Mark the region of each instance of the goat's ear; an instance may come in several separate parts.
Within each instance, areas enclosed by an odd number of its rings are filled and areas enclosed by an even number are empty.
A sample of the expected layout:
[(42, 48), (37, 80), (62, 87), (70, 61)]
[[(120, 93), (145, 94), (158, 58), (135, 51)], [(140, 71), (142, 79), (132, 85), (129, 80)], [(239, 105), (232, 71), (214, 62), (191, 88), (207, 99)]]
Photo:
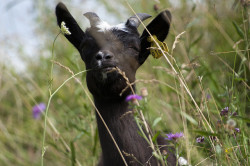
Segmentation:
[(76, 21), (70, 13), (64, 4), (60, 2), (56, 7), (56, 11), (55, 11), (57, 19), (58, 26), (61, 28), (61, 23), (64, 22), (65, 22), (66, 27), (67, 27), (71, 34), (70, 35), (64, 34), (65, 36), (78, 50), (80, 53), (80, 45), (82, 40), (84, 36), (84, 33), (77, 23)]
[[(156, 35), (156, 36), (160, 41), (164, 41), (168, 34), (170, 27), (171, 17), (171, 13), (167, 10), (166, 10), (162, 12), (147, 26), (148, 31), (152, 34), (150, 35)], [(141, 51), (139, 55), (139, 64), (142, 65), (150, 54), (150, 50), (148, 49), (150, 46), (150, 41), (149, 43), (147, 39), (149, 36), (149, 34), (145, 28), (140, 38), (141, 42)]]

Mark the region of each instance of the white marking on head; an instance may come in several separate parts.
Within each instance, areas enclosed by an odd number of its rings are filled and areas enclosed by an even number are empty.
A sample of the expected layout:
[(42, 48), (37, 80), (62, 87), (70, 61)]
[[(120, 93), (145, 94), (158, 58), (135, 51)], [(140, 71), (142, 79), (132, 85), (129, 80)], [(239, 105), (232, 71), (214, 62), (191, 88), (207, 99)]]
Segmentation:
[(125, 32), (128, 32), (128, 30), (125, 24), (126, 23), (121, 23), (117, 25), (113, 26), (104, 21), (99, 22), (96, 26), (99, 30), (98, 31), (98, 32), (102, 32), (109, 31), (113, 29), (116, 29), (121, 30)]
[(95, 26), (99, 29), (98, 32), (104, 32), (110, 30), (112, 26), (111, 26), (107, 23), (108, 22), (102, 21), (100, 22)]
[(125, 23), (121, 23), (113, 27), (116, 28), (125, 32), (128, 32), (128, 28), (126, 27)]

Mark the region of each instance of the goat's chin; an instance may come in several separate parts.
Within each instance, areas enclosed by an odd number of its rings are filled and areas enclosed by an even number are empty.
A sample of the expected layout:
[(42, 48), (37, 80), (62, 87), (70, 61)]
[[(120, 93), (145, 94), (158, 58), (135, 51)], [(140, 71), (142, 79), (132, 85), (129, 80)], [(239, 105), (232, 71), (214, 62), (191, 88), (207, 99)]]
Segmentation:
[(112, 69), (114, 68), (107, 68), (100, 70), (101, 71), (95, 73), (95, 76), (97, 80), (95, 81), (101, 82), (103, 84), (109, 84), (115, 81), (120, 79), (120, 74), (115, 70)]
[(112, 71), (107, 69), (108, 70), (104, 70), (97, 72), (95, 72), (89, 75), (87, 73), (87, 81), (88, 87), (90, 91), (94, 97), (98, 97), (109, 99), (116, 98), (118, 98), (122, 97), (120, 95), (127, 86), (126, 81), (121, 74), (116, 71)]

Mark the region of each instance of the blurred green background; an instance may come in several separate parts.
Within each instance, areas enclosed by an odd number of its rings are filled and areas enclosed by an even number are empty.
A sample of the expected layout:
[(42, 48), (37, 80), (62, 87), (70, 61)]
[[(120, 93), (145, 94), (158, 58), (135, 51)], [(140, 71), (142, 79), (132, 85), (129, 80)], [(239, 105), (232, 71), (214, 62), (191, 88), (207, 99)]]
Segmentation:
[[(166, 41), (170, 50), (174, 49), (173, 44), (177, 36), (185, 31), (179, 38), (175, 48), (171, 53), (170, 60), (185, 80), (192, 96), (218, 138), (214, 143), (210, 138), (211, 132), (186, 91), (164, 58), (157, 60), (150, 56), (137, 73), (137, 79), (144, 80), (137, 83), (137, 90), (139, 94), (141, 87), (147, 87), (149, 94), (147, 102), (143, 104), (143, 110), (147, 120), (151, 124), (158, 123), (152, 127), (154, 131), (159, 131), (163, 134), (171, 132), (184, 132), (185, 137), (181, 142), (180, 155), (185, 157), (191, 165), (249, 165), (249, 124), (250, 120), (249, 89), (250, 70), (249, 51), (250, 24), (249, 15), (250, 0), (210, 0), (206, 1), (196, 0), (132, 0), (124, 1), (98, 0), (94, 1), (86, 0), (64, 0), (64, 2), (81, 27), (85, 30), (89, 25), (87, 20), (82, 14), (89, 11), (94, 11), (104, 20), (112, 24), (123, 22), (133, 14), (127, 3), (128, 2), (137, 13), (142, 12), (155, 16), (164, 9), (170, 10), (172, 14), (172, 23), (169, 35)], [(55, 6), (60, 1), (44, 1), (20, 0), (1, 2), (2, 15), (0, 23), (1, 28), (0, 47), (0, 165), (14, 166), (41, 165), (41, 157), (44, 126), (44, 115), (39, 119), (32, 118), (32, 108), (39, 103), (47, 104), (49, 97), (49, 88), (52, 83), (52, 91), (58, 88), (72, 74), (64, 67), (54, 64), (52, 81), (50, 76), (53, 42), (59, 31), (54, 12)], [(96, 126), (94, 109), (83, 89), (87, 89), (85, 81), (85, 74), (76, 77), (81, 80), (83, 87), (73, 79), (67, 82), (52, 98), (48, 114), (48, 124), (46, 131), (44, 165), (79, 165), (88, 166), (97, 164), (100, 151)], [(85, 69), (78, 52), (63, 36), (59, 35), (54, 46), (55, 60), (75, 73)], [(240, 131), (237, 135), (229, 128), (227, 123), (228, 119), (233, 119)], [(238, 116), (234, 117), (230, 115), (226, 117), (220, 116), (220, 111), (227, 106), (231, 113), (237, 112)], [(205, 135), (205, 142), (201, 144), (196, 143), (196, 137)], [(142, 25), (139, 30), (143, 30)]]

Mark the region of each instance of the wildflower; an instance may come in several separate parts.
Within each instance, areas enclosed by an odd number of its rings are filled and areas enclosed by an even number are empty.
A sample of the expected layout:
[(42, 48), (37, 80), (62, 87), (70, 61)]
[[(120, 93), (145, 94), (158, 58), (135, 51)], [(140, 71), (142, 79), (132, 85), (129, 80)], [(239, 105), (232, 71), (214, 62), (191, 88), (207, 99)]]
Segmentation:
[(234, 128), (236, 126), (236, 122), (232, 119), (228, 119), (227, 122), (227, 126), (230, 128)]
[(209, 136), (209, 137), (212, 141), (216, 141), (216, 136)]
[(46, 105), (43, 103), (39, 103), (41, 104), (36, 105), (32, 108), (33, 118), (35, 119), (39, 119), (41, 115), (42, 112), (46, 109)]
[(232, 116), (238, 116), (238, 113), (236, 112), (231, 113)]
[(232, 152), (232, 148), (227, 148), (226, 150), (225, 148), (225, 153), (229, 154), (230, 153)]
[(178, 133), (174, 133), (176, 134), (169, 133), (171, 134), (167, 134), (165, 135), (169, 138), (164, 138), (168, 140), (173, 140), (177, 141), (177, 139), (183, 137), (184, 136), (182, 132)]
[(163, 150), (162, 153), (163, 156), (167, 156), (168, 154), (169, 153), (165, 150)]
[(200, 137), (197, 137), (196, 140), (197, 143), (201, 143), (204, 142), (204, 136)]
[(61, 31), (62, 33), (67, 35), (71, 35), (71, 33), (67, 27), (66, 26), (64, 21), (62, 21), (61, 24)]
[(141, 88), (141, 96), (144, 97), (148, 96), (148, 93), (147, 88), (143, 87), (145, 88)]
[(240, 131), (240, 129), (239, 128), (235, 128), (235, 132), (239, 133)]
[(211, 99), (211, 95), (209, 94), (206, 95), (207, 100)]
[(143, 97), (135, 94), (131, 94), (133, 95), (129, 95), (126, 97), (126, 101), (129, 102), (130, 101), (135, 102), (137, 100), (141, 100), (142, 98)]
[(180, 166), (187, 165), (188, 165), (188, 164), (187, 160), (183, 157), (179, 157), (178, 160), (178, 162)]
[(230, 108), (226, 107), (225, 108), (221, 110), (220, 115), (223, 116), (227, 116), (228, 114), (229, 109)]

